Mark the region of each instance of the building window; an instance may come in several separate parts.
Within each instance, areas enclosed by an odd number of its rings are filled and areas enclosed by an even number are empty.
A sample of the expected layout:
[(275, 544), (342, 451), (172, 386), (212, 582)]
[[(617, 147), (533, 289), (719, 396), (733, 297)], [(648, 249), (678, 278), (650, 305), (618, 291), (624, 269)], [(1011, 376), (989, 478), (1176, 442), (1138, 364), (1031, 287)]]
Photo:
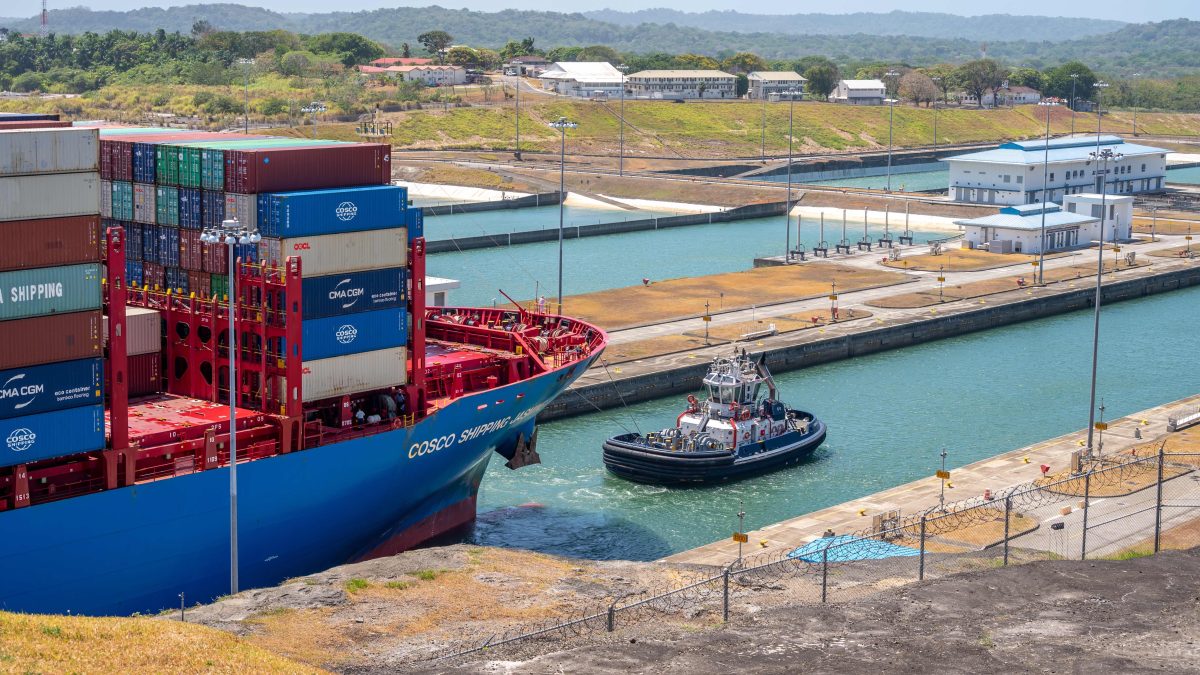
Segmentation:
[(1146, 165), (1144, 162), (1141, 166), (1141, 171), (1144, 172), (1146, 171)]
[(1011, 181), (1011, 176), (1006, 174), (1002, 176), (1004, 184), (1005, 183), (1010, 183)]
[(1019, 175), (1017, 176), (1016, 177), (1016, 181), (1019, 185), (1023, 183), (1023, 176)]
[(1055, 175), (1053, 172), (1049, 174), (1049, 180), (1052, 181), (1055, 179)]

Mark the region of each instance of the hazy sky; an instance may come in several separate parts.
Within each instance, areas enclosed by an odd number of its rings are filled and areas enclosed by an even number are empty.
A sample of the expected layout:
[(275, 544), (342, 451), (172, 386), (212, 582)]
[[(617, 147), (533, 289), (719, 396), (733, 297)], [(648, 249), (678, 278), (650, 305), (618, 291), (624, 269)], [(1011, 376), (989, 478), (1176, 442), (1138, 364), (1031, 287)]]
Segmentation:
[[(833, 7), (824, 3), (798, 3), (785, 0), (765, 0), (750, 7), (734, 0), (604, 0), (590, 5), (559, 5), (560, 11), (582, 11), (606, 7), (622, 10), (633, 10), (651, 7), (668, 7), (693, 11), (732, 9), (748, 12), (785, 14), (813, 12), (840, 13), (861, 11), (884, 12), (899, 9), (966, 14), (999, 13), (1066, 16), (1084, 16), (1139, 22), (1179, 18), (1200, 19), (1200, 3), (1195, 0), (1154, 0), (1150, 2), (1132, 2), (1128, 0), (1094, 0), (1071, 3), (1049, 3), (1044, 0), (1012, 0), (1002, 3), (983, 3), (967, 9), (961, 0), (912, 0), (902, 3), (891, 0), (842, 0)], [(245, 0), (239, 4), (265, 7), (282, 12), (324, 12), (394, 7), (402, 4), (385, 0), (344, 0), (334, 3), (327, 0)], [(95, 9), (129, 9), (147, 6), (169, 6), (199, 4), (201, 0), (50, 0), (50, 8), (82, 5)], [(412, 3), (409, 7), (436, 4), (446, 7), (493, 11), (509, 8), (534, 9), (551, 8), (554, 4), (518, 2), (511, 0), (445, 0), (435, 3)], [(38, 0), (4, 0), (0, 15), (13, 16), (32, 16), (41, 8)]]

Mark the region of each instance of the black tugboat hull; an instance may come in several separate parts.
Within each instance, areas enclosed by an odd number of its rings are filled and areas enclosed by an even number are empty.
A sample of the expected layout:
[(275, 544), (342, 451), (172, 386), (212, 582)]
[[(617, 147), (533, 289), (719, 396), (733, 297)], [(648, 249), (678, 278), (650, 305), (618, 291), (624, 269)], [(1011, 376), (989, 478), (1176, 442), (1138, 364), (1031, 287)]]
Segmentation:
[(681, 453), (658, 449), (641, 443), (632, 442), (636, 434), (623, 434), (608, 439), (603, 445), (603, 460), (608, 471), (619, 477), (636, 482), (664, 485), (698, 485), (733, 481), (780, 469), (804, 460), (824, 442), (826, 435), (826, 426), (818, 420), (813, 420), (807, 433), (778, 439), (781, 443), (749, 456), (742, 456), (726, 451)]

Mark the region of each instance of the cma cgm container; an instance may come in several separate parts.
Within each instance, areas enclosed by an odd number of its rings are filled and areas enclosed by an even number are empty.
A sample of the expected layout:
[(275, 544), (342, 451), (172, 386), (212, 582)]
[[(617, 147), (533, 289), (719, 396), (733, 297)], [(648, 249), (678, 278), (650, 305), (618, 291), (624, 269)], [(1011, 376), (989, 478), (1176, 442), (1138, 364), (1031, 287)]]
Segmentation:
[(101, 355), (101, 336), (102, 326), (101, 311), (93, 311), (51, 315), (16, 321), (0, 321), (0, 369), (8, 369), (67, 360), (94, 358)]
[(0, 320), (19, 319), (54, 314), (92, 310), (101, 308), (101, 266), (95, 262), (86, 264), (13, 271), (0, 273)]
[(382, 230), (281, 239), (277, 238), (264, 238), (258, 246), (259, 257), (270, 265), (282, 266), (288, 257), (296, 256), (302, 259), (301, 272), (303, 277), (314, 277), (356, 271), (406, 266), (408, 242), (405, 227)]
[(0, 271), (6, 271), (96, 262), (101, 259), (101, 227), (100, 218), (94, 215), (5, 222), (0, 228), (7, 240), (21, 245), (0, 245)]
[(390, 145), (348, 143), (319, 145), (306, 147), (286, 147), (263, 149), (225, 150), (225, 191), (243, 194), (288, 191), (360, 185), (388, 184), (391, 178)]
[(0, 420), (0, 467), (32, 462), (44, 459), (99, 450), (105, 447), (105, 418), (103, 405), (92, 405), (8, 419)]
[(0, 175), (19, 175), (88, 172), (98, 172), (98, 147), (99, 141), (97, 130), (84, 128), (49, 130), (17, 130), (0, 133)]
[(303, 280), (302, 293), (302, 315), (305, 320), (399, 307), (405, 304), (406, 271), (402, 268), (360, 271), (321, 277), (310, 277)]
[(403, 307), (304, 321), (302, 327), (302, 354), (304, 359), (321, 359), (406, 345), (407, 339), (407, 312)]
[(302, 361), (302, 395), (305, 402), (314, 401), (367, 391), (377, 390), (392, 386), (401, 386), (407, 383), (406, 350), (404, 346), (324, 359)]
[(102, 388), (104, 373), (103, 359), (96, 358), (70, 361), (0, 371), (0, 419), (29, 415), (76, 407), (103, 403)]
[(22, 220), (98, 214), (100, 205), (99, 194), (99, 175), (94, 172), (80, 173), (36, 175), (28, 176), (0, 177), (0, 220)]
[(392, 228), (404, 225), (404, 217), (407, 204), (407, 189), (400, 187), (384, 185), (281, 193), (268, 193), (259, 197), (259, 230), (264, 236), (279, 237), (293, 237)]

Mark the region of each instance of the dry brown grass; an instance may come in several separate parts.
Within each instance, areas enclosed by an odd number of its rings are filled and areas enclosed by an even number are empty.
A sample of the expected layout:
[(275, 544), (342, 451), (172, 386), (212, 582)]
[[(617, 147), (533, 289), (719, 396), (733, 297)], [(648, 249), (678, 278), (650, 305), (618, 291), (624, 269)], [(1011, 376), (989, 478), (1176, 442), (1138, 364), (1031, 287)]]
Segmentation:
[[(948, 250), (938, 255), (922, 254), (903, 257), (898, 260), (882, 263), (887, 267), (904, 270), (935, 271), (943, 270), (948, 272), (967, 271), (978, 271), (1023, 264), (1028, 265), (1033, 261), (1037, 260), (1037, 256), (1020, 254), (1004, 254), (972, 249), (961, 248)], [(1055, 254), (1047, 257), (1056, 257), (1062, 254)]]
[[(1055, 493), (1073, 496), (1083, 496), (1087, 493), (1091, 498), (1127, 496), (1156, 484), (1158, 475), (1157, 463), (1148, 462), (1094, 475), (1090, 482), (1084, 477), (1071, 478), (1072, 474), (1069, 470), (1041, 477), (1033, 481), (1037, 485), (1055, 484), (1051, 490)], [(1166, 466), (1163, 472), (1164, 481), (1190, 472), (1190, 470), (1178, 467)]]
[[(1004, 509), (1001, 505), (974, 508), (969, 516), (963, 516), (961, 520), (952, 516), (940, 521), (932, 518), (927, 523), (926, 551), (954, 553), (982, 549), (1002, 542), (1004, 538)], [(1014, 511), (1009, 514), (1009, 538), (1034, 529), (1038, 523), (1037, 519)], [(919, 523), (905, 528), (903, 537), (895, 542), (901, 545), (920, 548), (920, 530)], [(960, 522), (965, 523), (963, 527), (953, 527)]]
[(228, 633), (203, 626), (159, 619), (43, 615), (0, 613), (0, 671), (20, 673), (290, 673), (315, 673), (324, 671), (285, 658)]
[[(1200, 540), (1200, 516), (1183, 524), (1162, 531), (1160, 538), (1160, 550), (1187, 550), (1195, 547)], [(1112, 558), (1123, 559), (1154, 554), (1154, 540), (1151, 536), (1135, 544), (1116, 553)]]
[[(776, 333), (780, 334), (815, 328), (820, 328), (830, 325), (830, 310), (823, 309), (809, 312), (768, 317), (752, 321), (710, 327), (709, 336), (729, 341), (741, 340), (743, 335), (754, 333), (769, 329), (771, 325), (775, 325)], [(840, 309), (838, 323), (868, 317), (872, 314), (864, 310)], [(703, 338), (704, 333), (702, 328), (694, 331), (689, 331), (686, 335)]]
[(1193, 213), (1159, 211), (1155, 217), (1143, 212), (1136, 213), (1132, 224), (1135, 232), (1144, 233), (1151, 233), (1171, 235), (1183, 235), (1188, 233), (1189, 229), (1196, 233), (1200, 233), (1200, 217)]
[[(702, 348), (706, 346), (701, 332), (699, 337), (691, 335), (671, 335), (617, 344), (609, 346), (605, 353), (610, 362), (617, 363), (625, 362)], [(712, 338), (709, 342), (714, 345), (727, 343), (727, 340)]]
[(1174, 258), (1185, 259), (1191, 257), (1200, 257), (1200, 234), (1197, 239), (1193, 241), (1191, 246), (1185, 245), (1155, 251), (1148, 253), (1148, 255), (1161, 258)]
[(905, 282), (907, 277), (895, 272), (857, 268), (833, 264), (816, 263), (803, 265), (771, 267), (707, 276), (655, 281), (650, 286), (633, 286), (568, 297), (564, 301), (564, 312), (610, 330), (680, 319), (703, 314), (707, 300), (712, 311), (739, 309), (823, 296), (830, 293), (831, 283), (836, 280), (838, 291), (845, 292)]

